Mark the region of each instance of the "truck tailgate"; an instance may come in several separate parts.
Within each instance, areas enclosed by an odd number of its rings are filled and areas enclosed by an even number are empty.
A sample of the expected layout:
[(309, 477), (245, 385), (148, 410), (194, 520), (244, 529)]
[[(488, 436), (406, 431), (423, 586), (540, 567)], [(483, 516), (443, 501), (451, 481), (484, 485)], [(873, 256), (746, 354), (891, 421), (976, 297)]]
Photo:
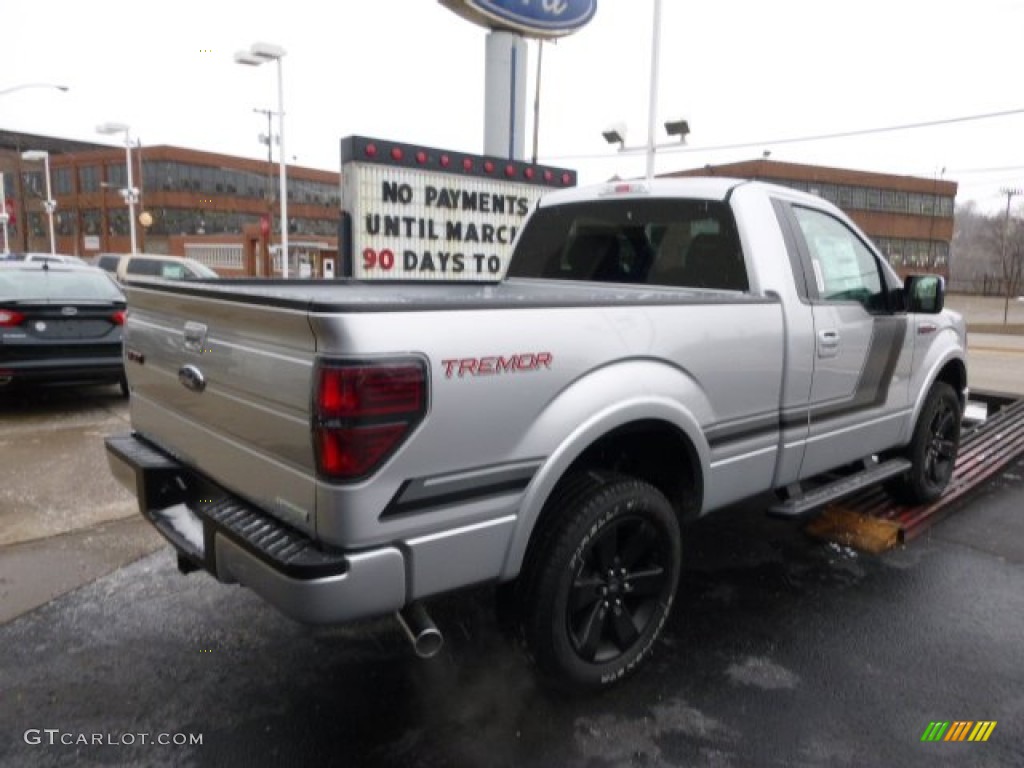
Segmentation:
[(248, 499), (289, 524), (313, 534), (315, 523), (315, 465), (310, 435), (310, 398), (316, 342), (305, 310), (266, 303), (230, 301), (213, 294), (162, 291), (159, 286), (139, 284), (128, 286), (129, 311), (125, 332), (126, 371), (131, 389), (131, 415), (134, 431), (238, 495)]

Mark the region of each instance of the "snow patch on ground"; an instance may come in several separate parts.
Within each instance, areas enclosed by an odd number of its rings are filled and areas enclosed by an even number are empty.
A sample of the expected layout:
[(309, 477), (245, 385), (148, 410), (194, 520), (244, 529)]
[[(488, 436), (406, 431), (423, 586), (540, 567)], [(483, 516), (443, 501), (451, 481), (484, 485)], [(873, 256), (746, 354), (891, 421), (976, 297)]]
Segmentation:
[(763, 657), (749, 657), (741, 663), (731, 664), (726, 671), (731, 680), (737, 684), (752, 686), (767, 690), (795, 689), (800, 681), (796, 674), (773, 662)]

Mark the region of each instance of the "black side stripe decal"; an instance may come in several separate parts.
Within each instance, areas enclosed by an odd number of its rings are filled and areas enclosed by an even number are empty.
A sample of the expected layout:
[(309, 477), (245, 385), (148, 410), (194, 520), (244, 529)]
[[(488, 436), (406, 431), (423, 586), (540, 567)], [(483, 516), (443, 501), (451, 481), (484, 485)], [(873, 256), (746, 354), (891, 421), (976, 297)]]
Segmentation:
[(907, 323), (906, 316), (881, 316), (875, 318), (866, 362), (852, 396), (843, 400), (802, 408), (786, 410), (782, 416), (783, 423), (792, 426), (805, 423), (808, 418), (814, 423), (844, 416), (854, 412), (880, 406), (886, 402), (895, 369), (904, 345)]
[(380, 516), (382, 520), (460, 503), (480, 500), (495, 496), (521, 492), (526, 488), (541, 465), (540, 459), (515, 464), (482, 467), (449, 475), (410, 479), (403, 483)]
[(761, 414), (743, 419), (711, 425), (705, 431), (710, 447), (717, 448), (781, 430), (806, 427), (810, 421), (818, 423), (837, 418), (859, 411), (882, 406), (886, 401), (897, 363), (903, 349), (908, 321), (905, 316), (879, 316), (874, 319), (873, 331), (865, 364), (853, 393), (849, 398), (825, 404), (786, 409), (780, 414)]

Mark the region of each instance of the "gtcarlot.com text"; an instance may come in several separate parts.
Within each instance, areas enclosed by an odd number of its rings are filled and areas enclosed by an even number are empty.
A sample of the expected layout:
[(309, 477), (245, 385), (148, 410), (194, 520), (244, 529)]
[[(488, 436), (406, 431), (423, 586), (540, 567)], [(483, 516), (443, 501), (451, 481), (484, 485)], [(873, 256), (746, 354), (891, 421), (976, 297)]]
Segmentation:
[(155, 733), (147, 732), (125, 733), (84, 733), (68, 732), (53, 728), (27, 729), (23, 736), (25, 743), (31, 745), (60, 746), (124, 746), (147, 745), (170, 746), (201, 746), (203, 742), (203, 734), (182, 733)]

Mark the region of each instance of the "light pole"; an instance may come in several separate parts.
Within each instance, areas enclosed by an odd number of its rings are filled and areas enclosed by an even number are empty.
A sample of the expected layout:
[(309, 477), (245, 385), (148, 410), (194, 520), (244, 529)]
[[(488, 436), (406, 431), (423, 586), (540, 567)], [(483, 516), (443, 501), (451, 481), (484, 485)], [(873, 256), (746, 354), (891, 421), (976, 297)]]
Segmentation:
[(49, 159), (49, 152), (44, 150), (30, 150), (22, 153), (22, 159), (29, 161), (37, 161), (42, 160), (44, 165), (46, 188), (46, 198), (43, 202), (44, 208), (48, 217), (50, 246), (51, 254), (56, 254), (55, 242), (54, 215), (57, 205), (56, 201), (52, 198), (50, 174)]
[(277, 65), (278, 97), (278, 132), (280, 163), (280, 217), (282, 260), (282, 277), (287, 279), (289, 275), (289, 250), (287, 204), (286, 154), (285, 146), (283, 81), (282, 60), (286, 53), (285, 49), (280, 46), (263, 42), (256, 42), (248, 50), (237, 52), (234, 57), (236, 63), (251, 66), (258, 66), (273, 60)]
[(132, 164), (130, 130), (129, 126), (123, 123), (107, 122), (96, 127), (97, 132), (108, 135), (118, 133), (124, 133), (124, 138), (126, 161), (126, 173), (127, 187), (120, 191), (129, 208), (130, 240), (130, 248), (133, 255), (137, 253), (137, 244), (135, 214), (135, 206), (139, 198), (139, 190), (134, 186)]
[(649, 182), (654, 176), (655, 152), (657, 147), (655, 141), (655, 131), (657, 107), (659, 71), (660, 42), (661, 0), (655, 0), (652, 28), (652, 50), (650, 82), (648, 131), (646, 161), (646, 178)]
[(2, 224), (3, 240), (3, 248), (2, 253), (5, 254), (9, 253), (9, 235), (8, 228), (9, 216), (6, 205), (6, 195), (4, 174), (0, 171), (0, 224)]
[[(268, 161), (265, 191), (267, 211), (267, 227), (266, 234), (262, 236), (265, 241), (265, 251), (263, 255), (272, 274), (271, 266), (272, 262), (270, 247), (270, 225), (273, 215), (272, 174), (273, 159), (272, 149), (275, 138), (273, 132), (273, 117), (275, 113), (274, 110), (254, 108), (254, 112), (265, 115), (267, 119), (268, 127), (266, 135), (260, 134), (259, 139), (261, 143), (266, 143), (268, 148), (267, 161)], [(259, 277), (263, 272), (260, 260), (256, 260), (256, 273)]]

